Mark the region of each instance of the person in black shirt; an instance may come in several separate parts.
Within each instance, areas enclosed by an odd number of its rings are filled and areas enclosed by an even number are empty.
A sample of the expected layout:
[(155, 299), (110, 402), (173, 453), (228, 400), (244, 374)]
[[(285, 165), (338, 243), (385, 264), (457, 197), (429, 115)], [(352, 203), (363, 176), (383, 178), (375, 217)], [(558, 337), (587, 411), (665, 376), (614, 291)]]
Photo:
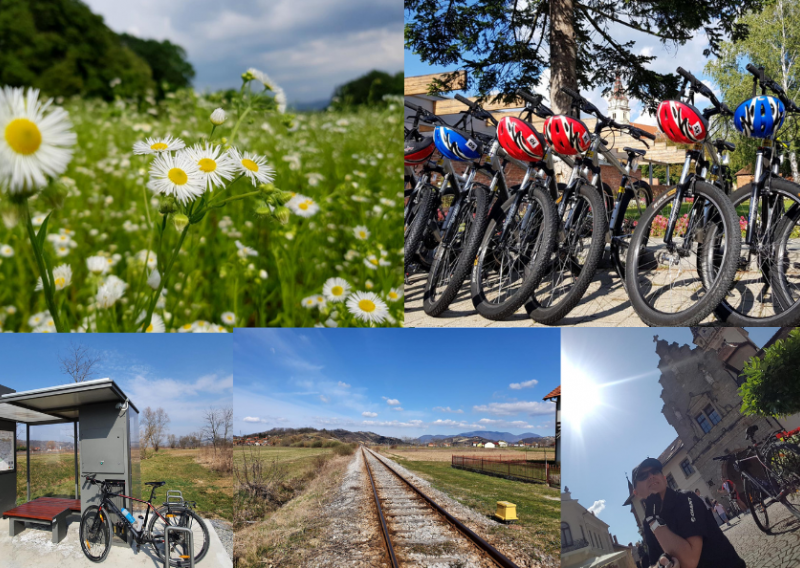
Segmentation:
[(643, 499), (645, 514), (643, 530), (649, 561), (653, 563), (664, 555), (673, 559), (673, 566), (684, 568), (745, 568), (746, 564), (738, 555), (715, 521), (711, 512), (697, 495), (691, 492), (676, 491), (668, 487), (665, 477), (662, 472), (662, 465), (657, 459), (647, 458), (633, 470), (634, 495)]

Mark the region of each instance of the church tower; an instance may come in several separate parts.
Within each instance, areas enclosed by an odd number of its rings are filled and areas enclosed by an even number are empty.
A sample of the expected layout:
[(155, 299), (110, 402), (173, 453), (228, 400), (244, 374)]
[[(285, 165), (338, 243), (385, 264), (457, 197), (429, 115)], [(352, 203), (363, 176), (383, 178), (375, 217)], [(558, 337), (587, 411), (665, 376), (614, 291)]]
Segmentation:
[(608, 104), (608, 111), (607, 115), (612, 119), (619, 123), (624, 124), (630, 123), (630, 109), (628, 97), (625, 95), (619, 74), (617, 74), (613, 89), (610, 94)]

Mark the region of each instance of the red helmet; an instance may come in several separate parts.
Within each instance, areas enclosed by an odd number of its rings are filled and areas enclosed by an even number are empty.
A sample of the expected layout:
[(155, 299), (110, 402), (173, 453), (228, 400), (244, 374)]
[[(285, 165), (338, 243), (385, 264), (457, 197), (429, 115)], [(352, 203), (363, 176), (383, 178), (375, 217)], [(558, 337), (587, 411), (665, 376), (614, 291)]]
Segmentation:
[(404, 161), (406, 166), (413, 166), (418, 165), (424, 162), (432, 155), (435, 149), (434, 141), (432, 137), (424, 137), (421, 141), (411, 140), (405, 140), (404, 144), (405, 156)]
[(502, 148), (512, 157), (518, 160), (529, 162), (537, 161), (543, 159), (545, 148), (545, 139), (535, 130), (534, 126), (518, 118), (512, 117), (504, 117), (499, 122), (497, 128), (497, 138)]
[(708, 133), (708, 122), (697, 108), (681, 101), (669, 100), (661, 102), (657, 110), (657, 120), (660, 130), (671, 140), (676, 143), (691, 144), (703, 141)]
[(555, 115), (547, 118), (544, 124), (544, 135), (546, 140), (553, 148), (557, 153), (565, 155), (574, 155), (586, 151), (590, 147), (591, 139), (588, 129), (582, 121), (565, 115)]

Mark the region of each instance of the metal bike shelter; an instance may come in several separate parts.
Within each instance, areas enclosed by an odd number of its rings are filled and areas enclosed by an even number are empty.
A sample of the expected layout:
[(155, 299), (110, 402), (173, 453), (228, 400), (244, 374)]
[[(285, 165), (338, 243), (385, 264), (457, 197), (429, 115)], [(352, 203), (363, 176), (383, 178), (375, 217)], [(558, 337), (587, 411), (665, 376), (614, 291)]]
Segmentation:
[[(21, 392), (0, 385), (0, 460), (6, 455), (3, 444), (11, 440), (11, 468), (7, 459), (0, 464), (0, 515), (16, 506), (16, 423), (26, 424), (26, 448), (27, 502), (31, 501), (30, 467), (30, 425), (73, 424), (75, 465), (75, 498), (81, 500), (81, 514), (89, 506), (100, 502), (99, 489), (85, 481), (81, 484), (81, 475), (96, 474), (96, 479), (111, 481), (126, 494), (141, 499), (138, 410), (111, 378), (87, 381)], [(80, 444), (80, 472), (78, 457), (78, 444)], [(119, 506), (127, 506), (120, 502)]]

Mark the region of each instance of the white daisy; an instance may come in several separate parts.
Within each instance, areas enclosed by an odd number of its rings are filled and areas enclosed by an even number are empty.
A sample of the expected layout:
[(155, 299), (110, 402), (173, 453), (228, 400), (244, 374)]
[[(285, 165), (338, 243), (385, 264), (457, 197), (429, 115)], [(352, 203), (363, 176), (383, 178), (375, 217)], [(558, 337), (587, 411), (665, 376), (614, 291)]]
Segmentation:
[(34, 333), (57, 333), (57, 330), (54, 324), (48, 322), (42, 324), (38, 326), (31, 331)]
[(170, 134), (165, 137), (149, 137), (144, 141), (138, 141), (133, 145), (133, 154), (158, 154), (180, 150), (185, 147), (185, 143), (180, 138), (173, 138)]
[(374, 286), (373, 282), (369, 279), (365, 281), (365, 287), (368, 289), (366, 290), (371, 290)]
[(232, 312), (225, 312), (221, 315), (221, 319), (223, 323), (223, 324), (227, 325), (232, 326), (235, 324), (236, 320), (235, 314)]
[(312, 216), (319, 211), (319, 205), (312, 199), (301, 194), (295, 193), (289, 201), (284, 205), (297, 215), (307, 218)]
[(274, 170), (266, 164), (266, 158), (250, 152), (241, 153), (235, 148), (231, 148), (228, 152), (233, 161), (237, 173), (246, 175), (252, 182), (255, 187), (259, 183), (270, 183), (274, 178)]
[(107, 272), (109, 267), (109, 264), (107, 259), (101, 256), (91, 256), (86, 259), (87, 267), (89, 271), (95, 274), (103, 274)]
[(259, 278), (263, 279), (261, 280), (265, 280), (268, 278), (268, 274), (266, 270), (263, 269), (259, 271)]
[(210, 116), (210, 122), (216, 126), (223, 124), (227, 118), (225, 111), (221, 108), (216, 108)]
[(341, 302), (345, 300), (350, 291), (351, 287), (349, 283), (345, 279), (338, 277), (334, 277), (328, 279), (323, 286), (323, 294), (330, 302)]
[(143, 249), (135, 255), (135, 261), (141, 264), (147, 263), (147, 268), (154, 271), (157, 267), (157, 254), (154, 252), (147, 249)]
[(3, 87), (0, 91), (0, 162), (0, 187), (5, 187), (12, 193), (35, 190), (47, 185), (47, 177), (57, 176), (65, 171), (72, 157), (74, 146), (77, 140), (67, 113), (63, 108), (51, 106), (52, 98), (43, 103), (38, 98), (39, 90), (29, 88), (26, 93), (22, 88)]
[(42, 312), (36, 313), (30, 316), (28, 322), (27, 322), (29, 327), (34, 328), (51, 319), (49, 311), (44, 311)]
[[(165, 333), (165, 325), (163, 319), (160, 315), (153, 313), (151, 318), (151, 322), (144, 332), (149, 333)], [(146, 312), (143, 318), (146, 317)]]
[(161, 277), (159, 272), (157, 269), (153, 269), (148, 278), (147, 283), (153, 290), (157, 290), (160, 285), (161, 281)]
[(10, 258), (14, 256), (14, 251), (12, 247), (8, 245), (0, 245), (0, 256), (4, 257), (5, 258)]
[(376, 323), (382, 323), (388, 315), (388, 308), (386, 303), (375, 294), (371, 292), (364, 292), (358, 291), (351, 295), (348, 299), (346, 304), (349, 311), (358, 319), (365, 321)]
[(115, 304), (123, 295), (128, 286), (129, 285), (114, 275), (110, 275), (106, 280), (99, 288), (96, 297), (96, 302), (100, 308), (109, 308)]
[(317, 300), (317, 296), (311, 296), (304, 298), (301, 302), (301, 303), (304, 308), (311, 309), (317, 306), (318, 302)]
[(387, 295), (387, 299), (390, 301), (397, 301), (403, 298), (404, 292), (403, 288), (398, 287), (396, 288), (392, 288)]
[(265, 88), (269, 90), (274, 91), (279, 88), (275, 82), (271, 80), (269, 76), (265, 73), (257, 69), (253, 68), (248, 68), (247, 73), (251, 74), (254, 78), (263, 84)]
[(230, 181), (234, 176), (235, 172), (235, 165), (232, 158), (227, 152), (223, 152), (221, 147), (207, 143), (203, 146), (198, 144), (186, 149), (186, 152), (193, 161), (197, 164), (201, 174), (205, 181), (207, 189), (210, 191), (215, 187), (224, 186), (224, 180)]
[(374, 255), (368, 255), (363, 261), (365, 265), (369, 268), (376, 271), (380, 263), (379, 259)]
[(157, 194), (173, 195), (182, 204), (193, 201), (205, 191), (205, 181), (196, 162), (191, 159), (185, 152), (180, 152), (174, 156), (167, 153), (158, 154), (150, 167), (150, 180), (147, 187)]
[(366, 240), (370, 237), (370, 232), (366, 226), (356, 226), (353, 230), (354, 235), (356, 239), (361, 240)]
[(238, 240), (234, 242), (238, 250), (238, 255), (240, 258), (244, 258), (248, 256), (258, 256), (258, 252), (254, 249), (251, 248), (244, 245)]
[(55, 252), (57, 257), (62, 258), (68, 255), (71, 251), (71, 247), (63, 245), (59, 245), (55, 247)]
[(187, 323), (180, 327), (178, 330), (179, 333), (188, 333), (193, 331), (195, 327), (195, 323)]
[[(70, 265), (62, 264), (53, 269), (53, 284), (56, 291), (62, 290), (71, 283), (72, 275), (72, 271)], [(43, 290), (42, 278), (39, 277), (35, 291)]]
[(326, 298), (322, 295), (318, 295), (315, 297), (317, 302), (317, 307), (321, 310), (325, 309), (327, 306), (327, 302)]
[(276, 89), (273, 89), (275, 96), (274, 98), (278, 105), (278, 111), (282, 114), (286, 112), (287, 105), (287, 101), (286, 96), (284, 90), (280, 87), (276, 87)]

